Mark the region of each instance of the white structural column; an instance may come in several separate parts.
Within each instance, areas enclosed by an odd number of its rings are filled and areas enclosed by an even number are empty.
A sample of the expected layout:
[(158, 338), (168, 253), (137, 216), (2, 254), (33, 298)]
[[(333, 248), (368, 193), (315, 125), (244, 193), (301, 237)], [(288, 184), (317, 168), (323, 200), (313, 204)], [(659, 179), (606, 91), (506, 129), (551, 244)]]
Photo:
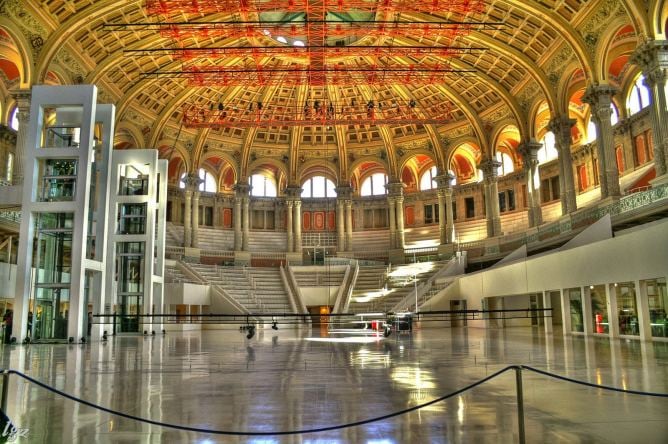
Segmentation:
[(397, 239), (396, 230), (396, 200), (394, 196), (388, 196), (388, 207), (389, 223), (390, 245), (390, 249), (396, 248), (396, 237)]
[(396, 198), (396, 208), (397, 230), (397, 243), (396, 248), (403, 249), (405, 244), (404, 223), (404, 198), (402, 194)]
[(533, 139), (520, 143), (519, 151), (523, 158), (524, 167), (524, 171), (526, 175), (528, 197), (529, 203), (528, 208), (529, 226), (534, 227), (542, 224), (542, 214), (540, 202), (540, 197), (537, 189), (535, 185), (535, 180), (538, 170), (538, 163), (537, 154), (542, 145)]
[(452, 243), (452, 235), (454, 227), (454, 218), (452, 200), (453, 191), (451, 183), (454, 178), (454, 176), (448, 173), (441, 175), (434, 178), (437, 184), (437, 192), (439, 208), (439, 237), (441, 245)]
[(558, 116), (551, 119), (548, 125), (548, 129), (554, 134), (558, 153), (560, 176), (562, 214), (565, 215), (574, 212), (577, 208), (574, 177), (573, 172), (573, 165), (571, 151), (571, 129), (577, 121), (566, 116)]
[(30, 120), (30, 114), (31, 90), (16, 90), (11, 92), (12, 97), (14, 98), (17, 104), (17, 117), (19, 124), (17, 133), (16, 146), (13, 165), (12, 180), (12, 185), (18, 185), (23, 183), (24, 167), (24, 162), (26, 147), (27, 137)]
[(618, 172), (615, 153), (613, 143), (613, 135), (611, 121), (611, 108), (612, 98), (617, 91), (616, 88), (610, 85), (591, 85), (586, 90), (582, 100), (590, 105), (592, 119), (596, 126), (597, 134), (597, 147), (599, 167), (599, 174), (602, 198), (613, 197), (617, 197), (621, 194), (620, 189)]
[(345, 200), (346, 222), (346, 251), (353, 251), (353, 227), (352, 204), (352, 200), (350, 197)]
[(484, 175), (483, 185), (484, 189), (486, 213), (487, 233), (488, 237), (494, 237), (501, 234), (501, 230), (500, 211), (498, 193), (498, 169), (501, 163), (494, 159), (485, 159), (480, 165)]
[(301, 204), (302, 204), (301, 200), (295, 200), (294, 203), (294, 251), (298, 253), (302, 253), (302, 225)]
[(249, 251), (250, 233), (250, 198), (247, 193), (243, 198), (242, 203), (243, 208), (242, 219), (243, 238), (242, 243), (242, 251)]
[(191, 244), (193, 248), (199, 248), (199, 208), (200, 190), (195, 190), (197, 191), (193, 191), (192, 202), (192, 244)]
[(286, 200), (286, 222), (287, 244), (287, 252), (294, 252), (294, 243), (293, 234), (294, 230), (293, 217), (293, 200)]
[(244, 235), (242, 225), (243, 227), (243, 219), (242, 215), (243, 211), (243, 204), (249, 193), (250, 189), (250, 185), (243, 182), (238, 182), (234, 187), (235, 194), (234, 201), (234, 210), (233, 214), (234, 230), (234, 247), (235, 251), (241, 251), (243, 248), (243, 239)]
[(653, 136), (653, 146), (655, 166), (657, 177), (664, 175), (668, 172), (668, 105), (666, 97), (666, 76), (668, 69), (668, 41), (663, 40), (659, 41), (651, 40), (640, 45), (631, 57), (630, 62), (640, 67), (645, 77), (645, 84), (650, 89), (651, 111), (651, 121)]
[(386, 185), (388, 196), (390, 235), (390, 249), (404, 249), (404, 231), (403, 208), (403, 184), (399, 181), (392, 181)]
[(337, 221), (336, 225), (337, 237), (337, 251), (345, 251), (345, 200), (338, 198), (337, 201), (337, 207), (336, 211)]
[(191, 217), (192, 213), (191, 209), (192, 203), (192, 191), (186, 188), (184, 192), (184, 247), (190, 247), (192, 243), (192, 230)]

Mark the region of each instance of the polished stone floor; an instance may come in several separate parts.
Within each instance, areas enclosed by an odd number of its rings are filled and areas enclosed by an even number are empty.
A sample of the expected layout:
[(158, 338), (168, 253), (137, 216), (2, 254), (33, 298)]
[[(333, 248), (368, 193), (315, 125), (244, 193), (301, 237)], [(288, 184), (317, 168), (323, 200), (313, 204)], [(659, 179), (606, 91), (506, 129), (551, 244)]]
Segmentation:
[[(1, 367), (16, 369), (59, 389), (108, 408), (157, 421), (203, 428), (244, 432), (269, 432), (319, 428), (374, 418), (424, 403), (465, 386), (511, 364), (524, 364), (581, 380), (635, 390), (668, 392), (668, 344), (594, 338), (547, 336), (541, 330), (526, 328), (488, 330), (469, 328), (428, 328), (388, 338), (331, 335), (319, 330), (280, 330), (262, 329), (250, 340), (236, 330), (172, 333), (164, 337), (117, 337), (104, 344), (5, 346), (1, 350)], [(350, 428), (291, 436), (225, 436), (181, 431), (138, 422), (102, 412), (55, 395), (13, 376), (10, 383), (9, 414), (15, 425), (28, 431), (22, 442), (39, 443), (383, 443), (518, 443), (515, 376), (512, 370), (476, 388), (439, 403), (397, 417)], [(668, 443), (668, 399), (608, 392), (525, 372), (523, 377), (527, 443)]]

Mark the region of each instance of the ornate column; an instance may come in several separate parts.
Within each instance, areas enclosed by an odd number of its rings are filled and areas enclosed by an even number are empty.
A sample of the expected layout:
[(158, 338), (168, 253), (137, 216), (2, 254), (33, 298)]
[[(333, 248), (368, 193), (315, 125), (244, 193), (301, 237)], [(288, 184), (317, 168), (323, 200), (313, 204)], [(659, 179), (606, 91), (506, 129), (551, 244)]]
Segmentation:
[(249, 251), (250, 231), (250, 197), (247, 193), (242, 200), (243, 211), (242, 216), (242, 228), (243, 232), (242, 243), (242, 251)]
[(293, 200), (286, 200), (286, 206), (287, 210), (286, 217), (286, 222), (287, 244), (287, 249), (286, 247), (287, 252), (293, 252), (294, 250), (293, 227), (294, 229), (293, 218)]
[(611, 121), (611, 104), (612, 98), (617, 91), (616, 88), (610, 85), (591, 85), (587, 89), (582, 99), (582, 102), (590, 104), (592, 118), (596, 126), (597, 132), (597, 147), (599, 163), (599, 173), (601, 188), (601, 198), (613, 197), (617, 197), (621, 195), (616, 160), (613, 143), (613, 137)]
[(198, 248), (199, 240), (199, 235), (198, 237), (199, 229), (199, 207), (200, 191), (198, 190), (192, 193), (192, 248)]
[(337, 198), (337, 203), (336, 213), (337, 219), (336, 223), (337, 239), (337, 251), (345, 251), (345, 202), (343, 199)]
[(577, 208), (574, 176), (573, 173), (573, 162), (571, 152), (571, 129), (576, 123), (576, 119), (571, 119), (566, 116), (556, 116), (549, 121), (548, 128), (554, 135), (558, 153), (558, 157), (560, 172), (560, 177), (562, 214), (565, 215), (574, 212)]
[(235, 251), (241, 251), (243, 248), (243, 239), (242, 218), (242, 208), (244, 200), (249, 195), (250, 186), (246, 183), (238, 182), (233, 188), (235, 192), (233, 217), (234, 223), (234, 247)]
[(14, 158), (12, 180), (12, 185), (18, 185), (23, 183), (24, 167), (24, 154), (26, 150), (25, 146), (30, 118), (30, 114), (31, 90), (15, 90), (10, 93), (16, 101), (18, 110), (17, 115), (19, 126), (17, 133), (16, 146), (14, 154)]
[(657, 177), (664, 175), (668, 172), (668, 109), (665, 89), (666, 85), (666, 76), (668, 69), (668, 41), (658, 41), (650, 40), (639, 46), (630, 58), (630, 62), (640, 67), (645, 77), (645, 84), (650, 89), (651, 113), (651, 123), (653, 135), (653, 144), (655, 168)]
[(439, 235), (441, 245), (453, 242), (452, 235), (454, 224), (454, 218), (452, 200), (453, 191), (451, 183), (454, 178), (450, 173), (446, 173), (435, 177), (437, 183), (439, 211)]
[[(519, 151), (523, 158), (524, 170), (526, 175), (529, 206), (528, 210), (529, 222), (530, 227), (539, 226), (542, 222), (542, 214), (540, 202), (540, 197), (538, 191), (535, 186), (535, 178), (538, 171), (538, 163), (537, 154), (542, 145), (533, 139), (522, 143), (519, 147)], [(560, 162), (560, 167), (562, 166)], [(562, 206), (563, 209), (563, 201)]]
[(353, 251), (353, 227), (352, 204), (352, 197), (348, 197), (345, 201), (346, 221), (346, 251)]
[(487, 226), (487, 233), (488, 237), (494, 237), (501, 234), (501, 230), (500, 211), (498, 193), (498, 169), (502, 164), (494, 159), (485, 159), (480, 165), (484, 175), (483, 185), (484, 189)]
[(390, 245), (390, 249), (396, 248), (396, 199), (392, 196), (388, 196), (388, 209), (389, 223)]
[(404, 249), (404, 222), (403, 199), (403, 184), (399, 181), (395, 181), (387, 184), (389, 206), (390, 228), (391, 243), (390, 247), (394, 249)]
[(301, 204), (301, 200), (295, 200), (294, 203), (294, 251), (300, 253), (302, 252), (302, 227)]
[(184, 206), (184, 247), (190, 247), (192, 243), (191, 207), (191, 203), (192, 191), (186, 188), (184, 192), (185, 201)]

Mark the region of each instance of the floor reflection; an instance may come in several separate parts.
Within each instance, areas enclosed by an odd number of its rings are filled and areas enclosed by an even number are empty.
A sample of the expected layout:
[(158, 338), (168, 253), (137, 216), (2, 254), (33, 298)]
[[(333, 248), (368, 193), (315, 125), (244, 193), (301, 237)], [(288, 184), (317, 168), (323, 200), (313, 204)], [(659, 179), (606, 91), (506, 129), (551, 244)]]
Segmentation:
[[(78, 345), (39, 345), (4, 347), (0, 355), (2, 366), (17, 369), (63, 391), (115, 410), (157, 421), (207, 429), (258, 432), (308, 430), (370, 419), (419, 405), (459, 389), (510, 364), (525, 364), (585, 381), (624, 388), (660, 392), (668, 392), (668, 345), (599, 338), (545, 336), (540, 329), (420, 329), (410, 335), (374, 336), (341, 341), (341, 335), (329, 336), (322, 330), (259, 330), (253, 340), (236, 331), (204, 331), (153, 337), (118, 336), (105, 343)], [(518, 442), (514, 375), (510, 372), (479, 387), (417, 411), (357, 427), (294, 436), (232, 437), (182, 431), (145, 424), (97, 411), (13, 378), (9, 393), (9, 413), (17, 426), (30, 429), (30, 442), (181, 442), (297, 443)], [(598, 391), (524, 372), (527, 442), (665, 442), (668, 430), (664, 417), (668, 400)]]

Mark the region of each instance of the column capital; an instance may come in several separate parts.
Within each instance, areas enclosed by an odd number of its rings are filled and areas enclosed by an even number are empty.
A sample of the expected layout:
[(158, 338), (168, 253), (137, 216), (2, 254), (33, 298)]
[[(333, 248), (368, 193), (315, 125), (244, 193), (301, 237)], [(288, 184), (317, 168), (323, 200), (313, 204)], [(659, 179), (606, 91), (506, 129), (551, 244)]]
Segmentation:
[(566, 115), (559, 115), (551, 118), (547, 126), (548, 130), (554, 133), (556, 138), (560, 133), (567, 133), (570, 139), (570, 135), (571, 129), (577, 122), (577, 120), (571, 118)]
[(448, 189), (452, 190), (452, 182), (456, 177), (448, 172), (435, 176), (434, 179), (437, 184), (437, 189), (440, 190)]
[(351, 186), (347, 185), (336, 186), (335, 190), (337, 194), (337, 199), (349, 199), (351, 198), (353, 193), (352, 188)]
[(542, 148), (543, 144), (538, 142), (533, 138), (529, 140), (522, 142), (518, 147), (518, 151), (522, 157), (525, 167), (529, 166), (534, 167), (538, 165), (537, 152)]
[(185, 175), (180, 181), (185, 184), (185, 189), (191, 191), (197, 191), (200, 184), (204, 182), (198, 175), (198, 174), (194, 172), (190, 172)]
[(389, 182), (386, 186), (386, 188), (388, 192), (388, 196), (390, 197), (394, 197), (403, 196), (403, 191), (404, 185), (402, 182), (398, 181), (393, 181), (395, 182)]
[(637, 47), (629, 59), (629, 62), (641, 68), (646, 78), (652, 73), (658, 72), (668, 68), (668, 41), (664, 40), (648, 40)]
[(247, 197), (250, 193), (251, 187), (248, 183), (238, 182), (232, 187), (235, 192), (236, 197)]
[(300, 200), (301, 198), (302, 189), (300, 186), (296, 185), (290, 185), (285, 188), (285, 191), (286, 199), (295, 200)]
[(20, 113), (29, 113), (30, 109), (32, 93), (30, 89), (16, 89), (10, 91), (11, 97), (15, 100)]
[(483, 172), (485, 181), (496, 181), (498, 178), (498, 169), (502, 164), (497, 160), (492, 158), (488, 158), (481, 161), (479, 166)]
[(594, 84), (588, 86), (582, 98), (582, 102), (589, 104), (592, 109), (592, 113), (597, 117), (609, 117), (611, 110), (610, 108), (613, 96), (619, 92), (619, 89), (611, 85), (607, 84), (602, 85), (598, 84)]

